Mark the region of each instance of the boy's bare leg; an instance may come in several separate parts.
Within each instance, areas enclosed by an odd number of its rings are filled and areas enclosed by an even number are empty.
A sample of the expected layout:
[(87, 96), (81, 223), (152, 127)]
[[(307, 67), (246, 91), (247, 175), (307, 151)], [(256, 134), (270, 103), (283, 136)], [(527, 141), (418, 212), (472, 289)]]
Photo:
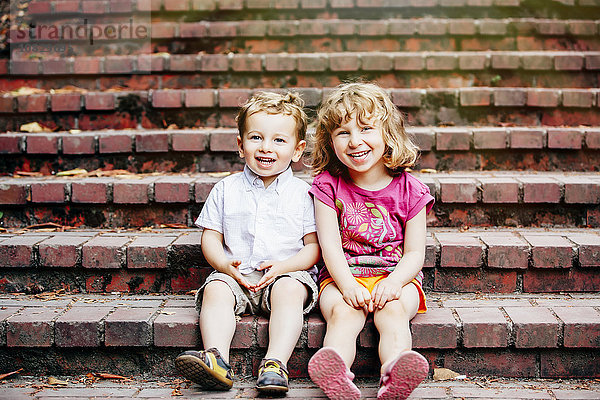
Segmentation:
[(304, 284), (293, 278), (287, 277), (283, 277), (276, 280), (273, 284), (270, 295), (271, 314), (269, 324), (269, 342), (267, 351), (265, 358), (273, 358), (277, 359), (286, 365), (293, 351), (302, 330), (303, 324), (303, 309), (308, 296), (308, 291)]
[(354, 360), (356, 353), (356, 340), (366, 321), (366, 314), (364, 310), (354, 308), (345, 302), (340, 291), (334, 283), (326, 286), (323, 290), (320, 297), (320, 309), (327, 323), (327, 327), (323, 345), (325, 347), (332, 347), (339, 353), (347, 367), (350, 368)]
[(225, 283), (219, 280), (215, 280), (208, 283), (204, 289), (202, 304), (200, 315), (199, 323), (204, 349), (217, 348), (224, 360), (228, 363), (230, 347), (236, 327), (236, 322), (234, 310), (235, 304), (235, 298), (229, 286)]
[(385, 371), (386, 365), (402, 352), (412, 348), (412, 340), (409, 322), (416, 314), (419, 306), (419, 294), (417, 289), (413, 284), (409, 284), (403, 287), (401, 299), (388, 302), (381, 310), (376, 310), (374, 314), (374, 323), (380, 335), (379, 350), (379, 354), (382, 366), (381, 371)]

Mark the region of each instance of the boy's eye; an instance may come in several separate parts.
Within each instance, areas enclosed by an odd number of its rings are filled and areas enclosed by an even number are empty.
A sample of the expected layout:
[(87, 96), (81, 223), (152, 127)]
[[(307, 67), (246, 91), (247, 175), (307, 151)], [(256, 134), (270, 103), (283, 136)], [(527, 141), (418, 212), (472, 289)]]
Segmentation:
[(277, 143), (285, 143), (285, 140), (281, 138), (277, 138), (273, 140)]
[(260, 136), (256, 135), (250, 135), (249, 138), (251, 140), (260, 140)]

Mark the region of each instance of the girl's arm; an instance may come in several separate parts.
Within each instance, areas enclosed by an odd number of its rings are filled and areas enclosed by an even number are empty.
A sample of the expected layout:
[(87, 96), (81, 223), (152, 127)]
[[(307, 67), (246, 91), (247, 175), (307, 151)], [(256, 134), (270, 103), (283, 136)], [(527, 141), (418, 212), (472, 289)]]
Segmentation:
[(424, 207), (420, 212), (406, 223), (404, 238), (404, 247), (403, 256), (391, 274), (376, 285), (372, 294), (373, 299), (371, 312), (376, 308), (381, 309), (387, 301), (399, 299), (402, 292), (402, 288), (414, 279), (422, 268), (425, 254), (426, 234), (426, 208)]
[(339, 227), (336, 211), (319, 200), (315, 198), (315, 214), (319, 244), (320, 244), (325, 264), (330, 274), (346, 302), (353, 307), (358, 309), (362, 308), (366, 310), (371, 301), (371, 296), (368, 290), (361, 285), (357, 283), (349, 269), (348, 264), (343, 252)]
[(295, 255), (285, 260), (277, 261), (267, 261), (262, 263), (256, 270), (262, 270), (269, 269), (263, 276), (253, 289), (259, 290), (273, 282), (278, 276), (289, 272), (305, 270), (309, 269), (318, 262), (320, 255), (320, 250), (316, 233), (314, 232), (308, 234), (303, 237), (304, 247)]
[(252, 289), (251, 287), (241, 273), (238, 268), (241, 263), (241, 260), (230, 260), (226, 255), (223, 248), (223, 234), (214, 230), (204, 228), (201, 238), (201, 248), (204, 255), (209, 264), (216, 270), (232, 277), (242, 286), (250, 290)]

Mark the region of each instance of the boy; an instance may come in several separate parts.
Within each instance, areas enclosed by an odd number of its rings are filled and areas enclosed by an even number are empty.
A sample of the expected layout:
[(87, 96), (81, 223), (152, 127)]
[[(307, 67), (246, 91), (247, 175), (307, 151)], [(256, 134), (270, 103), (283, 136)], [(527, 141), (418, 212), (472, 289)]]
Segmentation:
[(258, 392), (283, 393), (288, 392), (288, 374), (286, 365), (302, 330), (303, 314), (309, 312), (316, 303), (318, 292), (315, 282), (316, 264), (320, 256), (312, 200), (308, 193), (309, 185), (292, 175), (291, 162), (299, 162), (306, 145), (305, 138), (307, 118), (303, 110), (303, 101), (295, 94), (257, 93), (241, 108), (236, 119), (239, 133), (237, 140), (239, 153), (246, 163), (243, 172), (226, 177), (214, 186), (195, 224), (203, 229), (201, 248), (206, 259), (214, 269), (196, 295), (196, 304), (200, 314), (199, 324), (205, 351), (185, 351), (176, 358), (175, 365), (182, 375), (206, 389), (230, 390), (233, 383), (233, 374), (229, 363), (229, 350), (236, 326), (235, 314), (270, 312), (268, 349), (265, 358), (260, 362), (257, 386)]

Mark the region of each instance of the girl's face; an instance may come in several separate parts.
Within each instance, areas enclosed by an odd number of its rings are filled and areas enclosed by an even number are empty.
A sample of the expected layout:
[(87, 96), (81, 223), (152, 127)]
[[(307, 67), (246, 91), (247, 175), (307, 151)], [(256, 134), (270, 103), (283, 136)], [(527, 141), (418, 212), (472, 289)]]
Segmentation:
[(346, 121), (332, 132), (332, 143), (334, 151), (337, 157), (348, 169), (351, 178), (356, 181), (355, 177), (362, 176), (373, 173), (379, 173), (388, 174), (384, 163), (383, 156), (386, 150), (386, 144), (384, 140), (381, 122), (376, 118), (372, 116), (366, 120), (361, 124), (358, 120), (354, 112)]

